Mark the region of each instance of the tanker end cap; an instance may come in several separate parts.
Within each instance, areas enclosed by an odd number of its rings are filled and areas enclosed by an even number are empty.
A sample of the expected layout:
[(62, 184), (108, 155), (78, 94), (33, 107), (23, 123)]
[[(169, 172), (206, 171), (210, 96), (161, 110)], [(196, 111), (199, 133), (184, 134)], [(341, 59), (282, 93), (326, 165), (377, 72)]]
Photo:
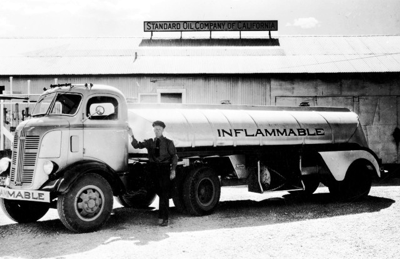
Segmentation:
[(359, 124), (353, 135), (352, 135), (348, 141), (350, 143), (355, 143), (361, 146), (361, 147), (365, 147), (368, 148), (368, 143), (366, 139), (365, 135), (361, 127), (361, 124)]

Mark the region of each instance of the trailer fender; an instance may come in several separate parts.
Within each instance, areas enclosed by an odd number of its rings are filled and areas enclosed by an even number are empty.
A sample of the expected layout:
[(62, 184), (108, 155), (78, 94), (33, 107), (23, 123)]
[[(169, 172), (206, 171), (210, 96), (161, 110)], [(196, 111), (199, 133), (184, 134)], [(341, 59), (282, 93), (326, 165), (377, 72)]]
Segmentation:
[(45, 190), (55, 191), (61, 193), (67, 192), (70, 187), (78, 178), (87, 173), (96, 173), (104, 177), (108, 181), (112, 188), (114, 195), (119, 194), (123, 189), (123, 184), (118, 175), (115, 171), (105, 164), (98, 161), (87, 160), (78, 162), (68, 167), (61, 172), (60, 173), (61, 177), (56, 180), (46, 182), (40, 189)]
[(339, 181), (343, 181), (346, 175), (347, 170), (354, 161), (361, 159), (368, 160), (374, 168), (374, 170), (377, 174), (379, 178), (380, 176), (379, 165), (375, 157), (371, 153), (366, 150), (348, 150), (346, 151), (330, 151), (318, 152), (321, 156), (325, 163), (335, 179), (335, 180)]

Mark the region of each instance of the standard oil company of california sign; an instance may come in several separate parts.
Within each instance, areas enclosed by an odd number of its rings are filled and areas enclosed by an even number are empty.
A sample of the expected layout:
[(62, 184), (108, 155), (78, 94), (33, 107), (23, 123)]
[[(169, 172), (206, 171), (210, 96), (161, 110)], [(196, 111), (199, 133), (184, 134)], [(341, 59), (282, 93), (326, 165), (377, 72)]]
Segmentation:
[(144, 21), (144, 32), (161, 32), (184, 31), (278, 31), (278, 20), (255, 20), (253, 21)]

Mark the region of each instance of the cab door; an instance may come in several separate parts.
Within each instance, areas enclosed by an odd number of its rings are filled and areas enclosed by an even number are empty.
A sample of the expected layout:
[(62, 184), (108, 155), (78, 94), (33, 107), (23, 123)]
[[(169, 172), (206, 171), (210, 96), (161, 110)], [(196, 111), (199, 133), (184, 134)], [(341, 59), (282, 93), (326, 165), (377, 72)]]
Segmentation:
[(123, 121), (121, 112), (121, 101), (118, 96), (108, 95), (102, 94), (104, 95), (93, 95), (88, 98), (84, 116), (86, 117), (83, 125), (84, 131), (84, 159), (96, 160), (105, 163), (118, 172), (127, 170), (128, 138), (126, 127), (126, 123)]

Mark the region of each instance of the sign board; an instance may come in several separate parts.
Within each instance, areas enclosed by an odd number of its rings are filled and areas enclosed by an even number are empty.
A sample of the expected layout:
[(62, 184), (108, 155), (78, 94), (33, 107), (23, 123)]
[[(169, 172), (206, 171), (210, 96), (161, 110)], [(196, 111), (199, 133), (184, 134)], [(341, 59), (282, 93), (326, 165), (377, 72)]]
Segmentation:
[(144, 32), (162, 32), (203, 31), (278, 31), (278, 20), (255, 20), (253, 21), (144, 21)]

